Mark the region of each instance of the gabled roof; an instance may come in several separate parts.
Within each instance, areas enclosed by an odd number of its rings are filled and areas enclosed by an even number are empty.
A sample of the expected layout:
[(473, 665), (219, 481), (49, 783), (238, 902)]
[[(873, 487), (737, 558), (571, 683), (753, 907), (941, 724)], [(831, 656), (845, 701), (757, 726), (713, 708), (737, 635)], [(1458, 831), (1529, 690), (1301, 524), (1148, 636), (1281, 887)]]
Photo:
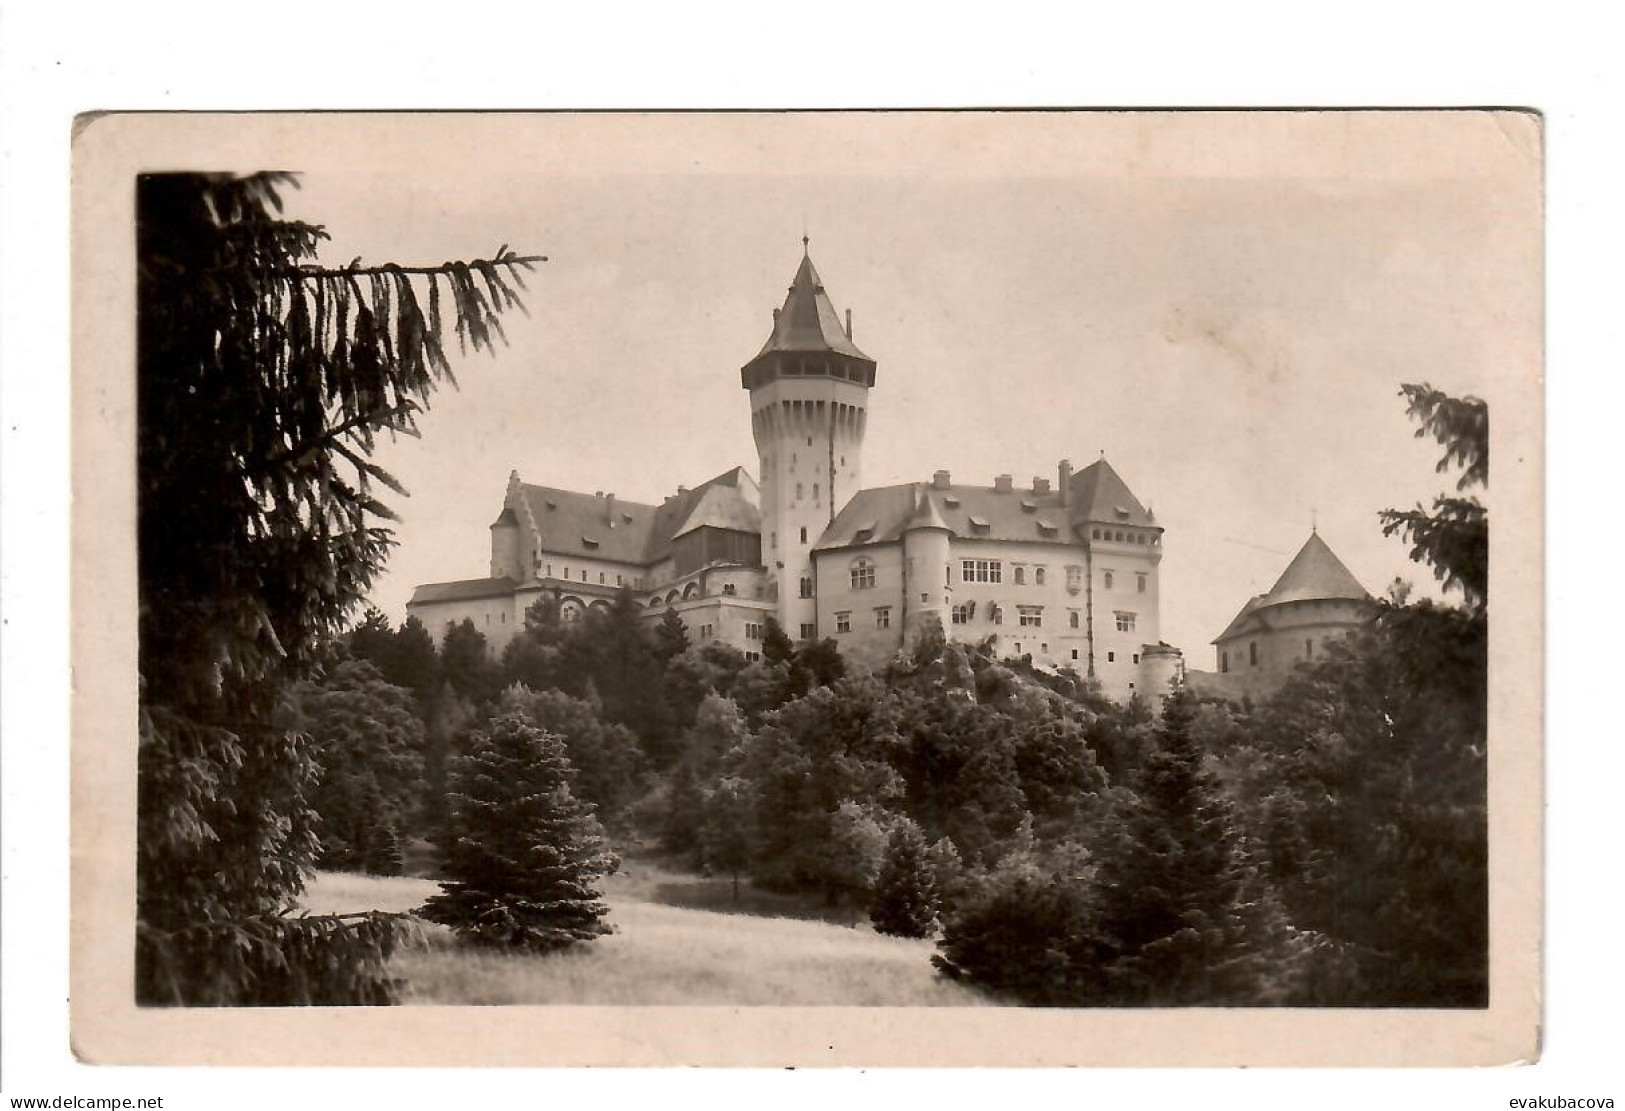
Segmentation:
[(834, 352), (872, 362), (847, 336), (838, 314), (827, 294), (809, 256), (804, 256), (769, 337), (757, 357), (773, 352), (794, 352), (801, 353)]
[(512, 594), (518, 585), (513, 579), (505, 577), (464, 580), (442, 583), (423, 584), (416, 587), (407, 606), (430, 603), (498, 597)]
[(1267, 595), (1268, 604), (1314, 599), (1345, 599), (1366, 600), (1369, 595), (1350, 571), (1317, 533), (1313, 532)]
[(537, 528), (539, 543), (544, 550), (564, 555), (574, 553), (593, 558), (645, 566), (660, 562), (670, 554), (673, 539), (682, 534), (706, 526), (760, 533), (756, 485), (742, 467), (735, 467), (690, 490), (683, 491), (658, 506), (530, 484), (519, 485), (519, 496), (524, 498)]
[(1150, 514), (1129, 489), (1123, 480), (1105, 459), (1101, 458), (1072, 476), (1072, 519), (1077, 522), (1091, 521), (1141, 527), (1158, 527)]
[(761, 525), (758, 489), (753, 479), (739, 467), (703, 485), (694, 492), (698, 495), (685, 517), (672, 534), (674, 539), (698, 528), (709, 527), (759, 534)]

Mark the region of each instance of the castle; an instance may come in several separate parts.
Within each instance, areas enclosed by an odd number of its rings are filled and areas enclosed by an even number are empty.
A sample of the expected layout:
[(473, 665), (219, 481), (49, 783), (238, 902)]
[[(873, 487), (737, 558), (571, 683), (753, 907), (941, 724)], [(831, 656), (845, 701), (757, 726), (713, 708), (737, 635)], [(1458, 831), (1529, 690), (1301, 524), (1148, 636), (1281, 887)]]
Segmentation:
[(628, 589), (649, 621), (675, 610), (693, 641), (726, 643), (757, 659), (769, 618), (800, 641), (830, 637), (849, 660), (880, 663), (931, 624), (955, 640), (992, 643), (999, 654), (1094, 677), (1109, 696), (1165, 691), (1184, 669), (1181, 652), (1160, 640), (1160, 573), (1165, 531), (1104, 457), (1076, 472), (1062, 459), (1053, 473), (1019, 485), (1006, 473), (987, 486), (958, 484), (942, 469), (928, 481), (864, 488), (861, 455), (877, 364), (853, 342), (850, 310), (842, 322), (806, 250), (764, 345), (741, 369), (741, 385), (749, 394), (760, 482), (739, 466), (653, 505), (527, 483), (512, 473), (491, 537), (491, 563), (486, 578), (418, 586), (407, 609), (437, 634), (468, 618), (498, 653), (523, 626), (525, 610), (545, 595), (557, 601), (562, 621), (573, 621)]

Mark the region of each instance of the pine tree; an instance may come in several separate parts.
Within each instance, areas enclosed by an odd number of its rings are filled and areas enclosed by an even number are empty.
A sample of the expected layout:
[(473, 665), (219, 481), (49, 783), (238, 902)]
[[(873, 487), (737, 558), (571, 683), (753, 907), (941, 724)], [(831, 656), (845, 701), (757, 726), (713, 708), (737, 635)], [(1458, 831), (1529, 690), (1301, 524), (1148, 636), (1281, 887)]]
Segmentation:
[(370, 588), (393, 542), (380, 488), (405, 493), (371, 458), (378, 437), (411, 432), (437, 386), (452, 379), (441, 328), (466, 348), (490, 351), (501, 336), (500, 313), (520, 303), (513, 287), (535, 260), (500, 249), (494, 259), (426, 266), (317, 266), (322, 227), (281, 218), (281, 192), (297, 183), (290, 174), (162, 174), (137, 179), (137, 449), (140, 690), (138, 772), (136, 995), (143, 1004), (387, 1003), (391, 989), (383, 971), (395, 930), (386, 915), (347, 919), (290, 916), (318, 845), (306, 794), (316, 775), (307, 744), (273, 722), (286, 683), (306, 677)]
[(935, 875), (924, 836), (917, 824), (904, 818), (893, 829), (888, 839), (886, 849), (869, 908), (870, 919), (878, 932), (904, 937), (926, 938), (935, 927), (940, 901)]
[(666, 664), (689, 649), (690, 644), (685, 624), (676, 609), (667, 609), (656, 628), (655, 633), (656, 654)]
[(454, 836), (446, 854), (443, 892), (431, 898), (420, 911), (424, 918), (450, 926), (459, 936), (482, 944), (547, 952), (611, 932), (597, 882), (620, 866), (618, 858), (609, 850), (591, 806), (574, 798), (569, 785), (571, 770), (562, 740), (531, 726), (516, 714), (496, 717), (488, 731), (475, 732), (469, 753), (459, 761), (452, 827)]
[(1114, 953), (1106, 975), (1116, 1001), (1158, 1005), (1234, 1005), (1259, 1001), (1262, 981), (1277, 938), (1264, 918), (1255, 871), (1246, 856), (1235, 811), (1203, 766), (1202, 755), (1192, 735), (1197, 700), (1185, 689), (1166, 699), (1153, 753), (1148, 757), (1118, 843), (1103, 853), (1099, 880), (1103, 892), (1101, 931), (1105, 945)]

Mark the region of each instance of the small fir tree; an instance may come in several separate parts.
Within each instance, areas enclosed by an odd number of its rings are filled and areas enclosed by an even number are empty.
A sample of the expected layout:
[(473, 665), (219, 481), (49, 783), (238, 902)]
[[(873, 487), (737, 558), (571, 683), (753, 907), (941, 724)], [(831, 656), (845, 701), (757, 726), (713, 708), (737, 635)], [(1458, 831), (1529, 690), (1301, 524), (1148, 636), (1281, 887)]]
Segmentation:
[(934, 871), (924, 836), (916, 823), (903, 818), (894, 828), (889, 837), (869, 909), (870, 918), (878, 932), (902, 937), (921, 938), (928, 937), (935, 927), (940, 903)]
[(571, 769), (563, 741), (511, 714), (495, 718), (488, 732), (475, 732), (468, 755), (459, 761), (451, 843), (445, 856), (448, 879), (418, 913), (429, 920), (448, 925), (462, 938), (493, 946), (550, 951), (610, 933), (598, 883), (620, 865), (608, 848), (591, 806), (575, 798), (569, 787)]

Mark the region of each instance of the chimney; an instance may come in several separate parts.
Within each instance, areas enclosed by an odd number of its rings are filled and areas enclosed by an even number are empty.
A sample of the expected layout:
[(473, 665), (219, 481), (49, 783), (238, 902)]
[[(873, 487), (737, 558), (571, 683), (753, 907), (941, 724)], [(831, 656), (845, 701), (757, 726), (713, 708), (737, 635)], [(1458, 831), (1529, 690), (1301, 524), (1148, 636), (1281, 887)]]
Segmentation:
[(775, 307), (772, 311), (773, 323), (774, 330), (776, 331), (778, 326), (781, 311), (779, 307)]
[(615, 514), (615, 495), (612, 491), (605, 495), (607, 520), (610, 528), (616, 527)]
[(1072, 467), (1069, 460), (1062, 459), (1058, 465), (1058, 487), (1062, 506), (1069, 506), (1071, 499), (1070, 485), (1072, 476)]
[(852, 338), (852, 310), (848, 307), (845, 311), (845, 327), (846, 335), (849, 340)]
[(932, 485), (935, 489), (947, 489), (951, 486), (950, 473), (948, 470), (938, 470), (934, 473)]
[(1050, 483), (1048, 479), (1043, 477), (1035, 476), (1033, 480), (1032, 489), (1033, 493), (1041, 495), (1050, 493)]
[(1010, 493), (1013, 489), (1013, 479), (1011, 474), (1006, 473), (996, 476), (994, 487), (995, 491), (999, 493)]

